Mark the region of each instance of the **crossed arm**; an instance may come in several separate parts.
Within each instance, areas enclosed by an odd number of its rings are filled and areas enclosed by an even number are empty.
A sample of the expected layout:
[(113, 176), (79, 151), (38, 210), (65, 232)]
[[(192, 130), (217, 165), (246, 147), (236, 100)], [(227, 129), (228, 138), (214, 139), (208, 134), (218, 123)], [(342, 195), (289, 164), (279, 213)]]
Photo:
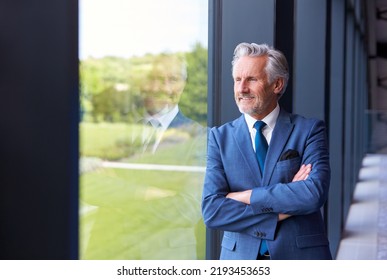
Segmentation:
[[(250, 204), (250, 199), (252, 191), (251, 189), (249, 190), (238, 192), (231, 192), (226, 195), (227, 198), (233, 199), (242, 202), (246, 204)], [(305, 180), (307, 179), (312, 167), (311, 164), (307, 165), (303, 164), (295, 175), (292, 181), (293, 182), (298, 181)], [(279, 215), (278, 219), (281, 221), (291, 216), (287, 214), (279, 214)]]

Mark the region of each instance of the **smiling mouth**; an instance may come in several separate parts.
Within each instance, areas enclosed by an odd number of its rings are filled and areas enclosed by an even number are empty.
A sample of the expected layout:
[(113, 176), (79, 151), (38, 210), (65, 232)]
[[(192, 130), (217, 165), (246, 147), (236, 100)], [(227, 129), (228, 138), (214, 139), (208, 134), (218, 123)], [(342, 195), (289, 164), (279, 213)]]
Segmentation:
[(254, 99), (254, 97), (252, 96), (241, 96), (243, 97), (239, 97), (238, 100), (241, 101), (249, 101)]

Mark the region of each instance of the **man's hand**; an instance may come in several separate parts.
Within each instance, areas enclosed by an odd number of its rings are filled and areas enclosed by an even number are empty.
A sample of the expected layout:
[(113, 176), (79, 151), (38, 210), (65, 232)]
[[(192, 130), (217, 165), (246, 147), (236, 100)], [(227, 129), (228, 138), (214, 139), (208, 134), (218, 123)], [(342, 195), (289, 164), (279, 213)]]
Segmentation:
[(281, 214), (281, 212), (278, 216), (278, 221), (281, 221), (286, 219), (292, 216), (288, 214)]
[(306, 164), (308, 165), (303, 164), (300, 168), (298, 172), (295, 175), (292, 181), (293, 182), (297, 181), (306, 180), (311, 171), (312, 165), (310, 164)]
[(250, 205), (250, 199), (252, 190), (248, 190), (244, 191), (236, 192), (231, 192), (226, 195), (227, 198), (230, 198), (244, 203)]

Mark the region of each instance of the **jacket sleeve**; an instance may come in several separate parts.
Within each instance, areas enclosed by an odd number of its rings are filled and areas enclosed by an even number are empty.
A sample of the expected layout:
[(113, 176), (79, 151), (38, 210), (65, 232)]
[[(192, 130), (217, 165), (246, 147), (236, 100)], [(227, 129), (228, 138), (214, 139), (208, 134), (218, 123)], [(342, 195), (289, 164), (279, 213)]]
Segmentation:
[[(251, 205), (254, 213), (259, 214), (263, 212), (263, 209), (270, 209), (274, 212), (295, 215), (306, 215), (318, 211), (326, 201), (328, 194), (330, 179), (330, 175), (329, 156), (324, 121), (315, 120), (309, 131), (305, 140), (297, 139), (294, 141), (296, 145), (301, 143), (304, 148), (301, 160), (301, 163), (308, 164), (312, 164), (312, 170), (307, 179), (302, 181), (292, 182), (284, 182), (253, 189), (251, 199)], [(278, 182), (282, 172), (277, 167), (272, 181)]]
[[(222, 156), (220, 150), (216, 129), (212, 129), (209, 134), (208, 138), (207, 161), (206, 173), (204, 183), (202, 202), (202, 212), (205, 224), (210, 228), (244, 233), (257, 237), (273, 240), (278, 219), (278, 214), (274, 213), (256, 214), (251, 206), (225, 197), (231, 190), (229, 185), (222, 160)], [(273, 230), (269, 232), (266, 231), (267, 228), (272, 228)]]

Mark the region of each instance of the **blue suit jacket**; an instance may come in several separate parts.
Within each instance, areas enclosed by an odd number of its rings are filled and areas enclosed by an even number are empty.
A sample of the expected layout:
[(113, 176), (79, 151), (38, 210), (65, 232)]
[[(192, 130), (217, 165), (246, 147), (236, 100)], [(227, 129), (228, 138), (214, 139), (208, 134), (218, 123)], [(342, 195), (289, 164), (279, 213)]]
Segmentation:
[[(272, 137), (265, 163), (264, 175), (260, 174), (258, 164), (252, 145), (249, 131), (244, 116), (218, 127), (212, 128), (209, 134), (208, 144), (207, 167), (204, 185), (202, 203), (202, 210), (204, 221), (209, 228), (223, 230), (224, 234), (222, 242), (221, 259), (256, 259), (262, 238), (266, 240), (272, 259), (332, 259), (323, 221), (320, 210), (327, 198), (330, 179), (329, 158), (325, 126), (322, 120), (312, 119), (290, 114), (281, 109)], [(242, 191), (252, 189), (251, 204), (249, 205), (225, 197), (230, 192)], [(312, 163), (312, 170), (307, 179), (303, 181), (291, 182), (293, 178), (303, 163)], [(293, 216), (283, 221), (278, 221), (278, 213), (289, 214)]]

